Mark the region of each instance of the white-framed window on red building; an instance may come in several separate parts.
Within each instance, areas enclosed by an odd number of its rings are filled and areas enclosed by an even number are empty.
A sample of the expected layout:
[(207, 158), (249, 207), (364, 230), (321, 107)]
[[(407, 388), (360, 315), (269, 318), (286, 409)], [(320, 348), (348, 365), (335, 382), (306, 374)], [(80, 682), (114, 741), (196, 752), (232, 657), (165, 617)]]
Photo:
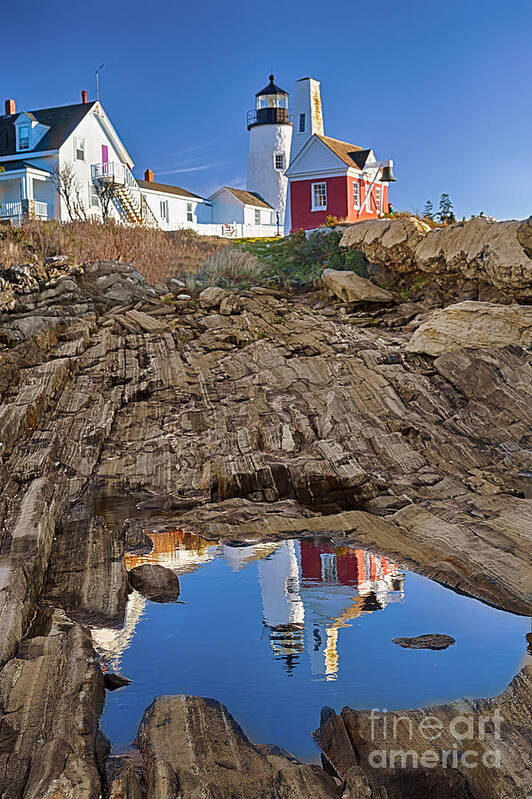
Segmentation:
[(358, 181), (353, 181), (353, 205), (354, 209), (359, 209), (360, 205), (360, 185)]
[(365, 196), (364, 203), (366, 212), (371, 213), (371, 185), (367, 183), (365, 190)]
[(326, 210), (327, 206), (327, 187), (326, 182), (311, 183), (311, 211)]
[(382, 214), (382, 202), (383, 198), (382, 187), (381, 185), (376, 185), (375, 190), (375, 197), (377, 213), (380, 215)]

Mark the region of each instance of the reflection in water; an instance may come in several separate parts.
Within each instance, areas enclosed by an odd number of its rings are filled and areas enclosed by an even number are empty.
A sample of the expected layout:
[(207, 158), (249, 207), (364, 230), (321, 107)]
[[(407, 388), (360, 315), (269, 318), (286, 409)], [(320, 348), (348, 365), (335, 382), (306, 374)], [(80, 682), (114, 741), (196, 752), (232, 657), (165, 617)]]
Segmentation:
[[(128, 569), (143, 563), (154, 563), (168, 567), (180, 575), (195, 571), (216, 558), (224, 558), (235, 572), (257, 562), (257, 574), (261, 593), (263, 622), (275, 660), (281, 660), (288, 674), (293, 673), (303, 653), (307, 650), (313, 676), (335, 681), (339, 671), (338, 638), (340, 629), (350, 626), (359, 616), (382, 609), (390, 602), (402, 601), (403, 595), (403, 577), (396, 565), (385, 558), (373, 555), (363, 550), (335, 545), (322, 539), (291, 540), (240, 546), (214, 545), (197, 536), (179, 531), (151, 534), (154, 544), (152, 552), (141, 556), (126, 555), (126, 565)], [(128, 600), (123, 630), (93, 629), (94, 645), (104, 661), (104, 667), (118, 669), (123, 653), (130, 643), (137, 624), (143, 613), (147, 601), (134, 591)]]
[(310, 655), (312, 672), (316, 676), (324, 675), (329, 680), (336, 679), (339, 667), (338, 644), (338, 630), (351, 624), (359, 616), (383, 608), (391, 601), (401, 601), (403, 594), (403, 578), (396, 566), (385, 558), (373, 555), (363, 550), (346, 547), (338, 547), (327, 541), (306, 539), (301, 541), (287, 541), (279, 545), (273, 554), (259, 564), (258, 572), (263, 604), (263, 620), (270, 633), (270, 643), (276, 658), (284, 660), (287, 671), (292, 672), (301, 653), (307, 648)]

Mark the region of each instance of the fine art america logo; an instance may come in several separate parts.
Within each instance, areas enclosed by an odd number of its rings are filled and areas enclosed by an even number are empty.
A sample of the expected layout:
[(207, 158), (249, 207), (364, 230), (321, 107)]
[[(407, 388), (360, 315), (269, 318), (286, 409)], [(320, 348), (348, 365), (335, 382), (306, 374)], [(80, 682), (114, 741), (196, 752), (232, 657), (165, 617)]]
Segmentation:
[[(402, 716), (374, 708), (369, 715), (371, 727), (371, 740), (377, 747), (368, 753), (368, 764), (375, 769), (382, 768), (424, 768), (429, 769), (438, 767), (455, 769), (460, 768), (475, 769), (481, 764), (486, 768), (500, 768), (501, 753), (496, 743), (501, 740), (501, 723), (503, 718), (498, 709), (490, 716), (457, 715), (443, 721), (438, 716), (426, 715), (418, 722), (407, 716)], [(398, 741), (411, 741), (411, 749), (396, 749)]]

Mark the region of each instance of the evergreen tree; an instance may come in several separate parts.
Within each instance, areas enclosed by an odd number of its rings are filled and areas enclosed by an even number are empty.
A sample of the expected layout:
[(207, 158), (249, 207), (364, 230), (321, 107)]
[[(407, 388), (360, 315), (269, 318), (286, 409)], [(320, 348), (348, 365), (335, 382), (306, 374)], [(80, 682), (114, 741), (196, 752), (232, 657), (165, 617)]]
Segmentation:
[(439, 211), (437, 215), (440, 222), (445, 224), (449, 224), (456, 221), (453, 209), (453, 205), (448, 193), (442, 193), (439, 204)]
[(431, 201), (432, 200), (427, 200), (424, 207), (423, 212), (423, 214), (422, 214), (424, 218), (432, 220), (434, 216), (433, 205)]

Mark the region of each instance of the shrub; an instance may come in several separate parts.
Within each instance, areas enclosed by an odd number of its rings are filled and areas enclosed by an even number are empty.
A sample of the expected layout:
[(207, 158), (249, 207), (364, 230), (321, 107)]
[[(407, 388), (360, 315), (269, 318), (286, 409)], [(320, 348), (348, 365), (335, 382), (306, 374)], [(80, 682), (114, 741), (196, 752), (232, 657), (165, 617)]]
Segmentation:
[(284, 284), (293, 287), (309, 287), (318, 281), (324, 268), (354, 271), (363, 276), (367, 276), (367, 260), (361, 251), (341, 248), (339, 243), (342, 235), (341, 230), (317, 230), (306, 237), (305, 231), (299, 231), (285, 238), (270, 240), (254, 240), (242, 241), (240, 246), (244, 251), (253, 253), (265, 265), (264, 277), (267, 282)]

